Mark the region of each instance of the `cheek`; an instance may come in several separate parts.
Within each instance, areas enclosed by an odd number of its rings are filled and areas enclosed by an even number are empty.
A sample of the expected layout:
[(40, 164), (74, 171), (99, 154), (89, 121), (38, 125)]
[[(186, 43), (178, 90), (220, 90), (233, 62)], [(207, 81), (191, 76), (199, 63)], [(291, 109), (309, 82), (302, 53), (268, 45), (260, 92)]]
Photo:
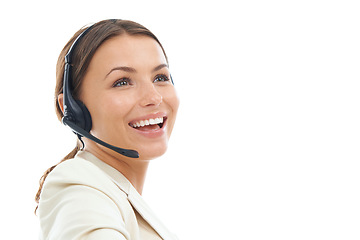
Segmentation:
[(179, 98), (176, 91), (175, 92), (175, 88), (170, 96), (168, 96), (169, 100), (168, 99), (169, 103), (169, 104), (173, 111), (174, 115), (175, 118), (176, 116), (176, 115), (180, 102)]
[(124, 117), (131, 109), (133, 105), (131, 101), (131, 97), (127, 96), (122, 96), (118, 94), (109, 94), (100, 96), (94, 101), (93, 106), (93, 111), (90, 112), (92, 116), (93, 120), (93, 128), (95, 129), (99, 127), (113, 126), (115, 125), (119, 126), (121, 122), (123, 124)]
[(172, 118), (170, 123), (169, 121), (169, 130), (171, 131), (175, 122), (178, 109), (180, 101), (179, 102), (179, 98), (175, 90), (175, 88), (173, 91), (169, 92), (163, 96), (164, 99), (170, 108), (172, 112)]
[(119, 94), (109, 94), (105, 96), (104, 97), (103, 102), (103, 106), (110, 112), (115, 110), (118, 112), (127, 112), (127, 109), (131, 108), (131, 107), (133, 104), (131, 100), (131, 97), (123, 96)]

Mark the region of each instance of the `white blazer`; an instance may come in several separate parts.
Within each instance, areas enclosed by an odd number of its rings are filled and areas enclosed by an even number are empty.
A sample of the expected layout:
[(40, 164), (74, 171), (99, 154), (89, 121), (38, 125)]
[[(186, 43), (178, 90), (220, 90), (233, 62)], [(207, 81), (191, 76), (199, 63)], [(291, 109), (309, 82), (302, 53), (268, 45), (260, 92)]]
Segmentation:
[(38, 214), (40, 222), (40, 239), (45, 240), (78, 240), (82, 239), (91, 240), (120, 240), (161, 239), (170, 240), (177, 239), (158, 219), (129, 181), (118, 171), (97, 158), (89, 152), (81, 151), (76, 155), (74, 159), (70, 159), (58, 165), (48, 176), (44, 184), (39, 203)]

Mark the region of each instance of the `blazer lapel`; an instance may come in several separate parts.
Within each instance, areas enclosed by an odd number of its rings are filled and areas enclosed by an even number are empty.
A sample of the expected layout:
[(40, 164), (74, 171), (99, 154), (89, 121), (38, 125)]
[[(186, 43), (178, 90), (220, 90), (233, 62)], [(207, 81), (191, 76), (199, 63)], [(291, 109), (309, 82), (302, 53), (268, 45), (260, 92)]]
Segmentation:
[(128, 199), (131, 204), (144, 219), (145, 221), (149, 223), (150, 227), (151, 225), (155, 231), (160, 235), (162, 239), (167, 240), (175, 240), (177, 239), (162, 223), (156, 216), (149, 207), (138, 192), (137, 193), (136, 189), (131, 186), (130, 187), (128, 195)]
[(177, 239), (161, 222), (156, 216), (145, 202), (141, 196), (127, 179), (118, 171), (100, 160), (90, 153), (83, 151), (77, 154), (80, 155), (78, 156), (91, 162), (97, 166), (105, 172), (119, 188), (122, 191), (127, 195), (127, 199), (136, 210), (151, 227), (159, 234), (162, 239), (167, 240), (175, 240)]

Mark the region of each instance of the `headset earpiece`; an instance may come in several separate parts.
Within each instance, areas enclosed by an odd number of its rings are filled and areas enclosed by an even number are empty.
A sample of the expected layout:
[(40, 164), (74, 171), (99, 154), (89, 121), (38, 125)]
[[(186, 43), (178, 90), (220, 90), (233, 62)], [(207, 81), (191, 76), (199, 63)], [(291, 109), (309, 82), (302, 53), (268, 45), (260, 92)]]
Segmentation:
[(71, 84), (72, 80), (71, 75), (71, 65), (68, 63), (65, 64), (64, 78), (63, 95), (64, 112), (63, 123), (64, 119), (73, 123), (88, 132), (91, 130), (92, 122), (90, 113), (86, 107), (81, 101), (74, 99), (72, 95)]
[(66, 102), (66, 104), (64, 104), (64, 111), (63, 121), (64, 123), (64, 119), (73, 123), (87, 132), (90, 132), (92, 126), (92, 122), (91, 115), (89, 111), (85, 105), (79, 100), (76, 100), (69, 96), (69, 92), (68, 94), (64, 94), (64, 103)]
[(92, 122), (91, 115), (89, 111), (85, 105), (79, 100), (75, 100), (77, 104), (82, 111), (82, 112), (81, 116), (76, 116), (76, 120), (77, 118), (79, 121), (79, 126), (85, 130), (85, 131), (90, 132), (90, 131), (92, 127)]

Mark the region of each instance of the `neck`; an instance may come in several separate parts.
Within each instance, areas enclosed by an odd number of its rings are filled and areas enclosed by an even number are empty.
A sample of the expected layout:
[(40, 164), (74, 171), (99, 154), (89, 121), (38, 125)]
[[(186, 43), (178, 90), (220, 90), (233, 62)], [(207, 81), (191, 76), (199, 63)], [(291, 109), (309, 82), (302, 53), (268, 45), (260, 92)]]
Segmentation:
[(149, 161), (138, 159), (134, 159), (123, 156), (111, 150), (98, 145), (90, 140), (85, 143), (85, 150), (91, 153), (99, 159), (117, 170), (127, 178), (140, 195), (142, 194), (144, 184), (147, 170), (148, 169)]

